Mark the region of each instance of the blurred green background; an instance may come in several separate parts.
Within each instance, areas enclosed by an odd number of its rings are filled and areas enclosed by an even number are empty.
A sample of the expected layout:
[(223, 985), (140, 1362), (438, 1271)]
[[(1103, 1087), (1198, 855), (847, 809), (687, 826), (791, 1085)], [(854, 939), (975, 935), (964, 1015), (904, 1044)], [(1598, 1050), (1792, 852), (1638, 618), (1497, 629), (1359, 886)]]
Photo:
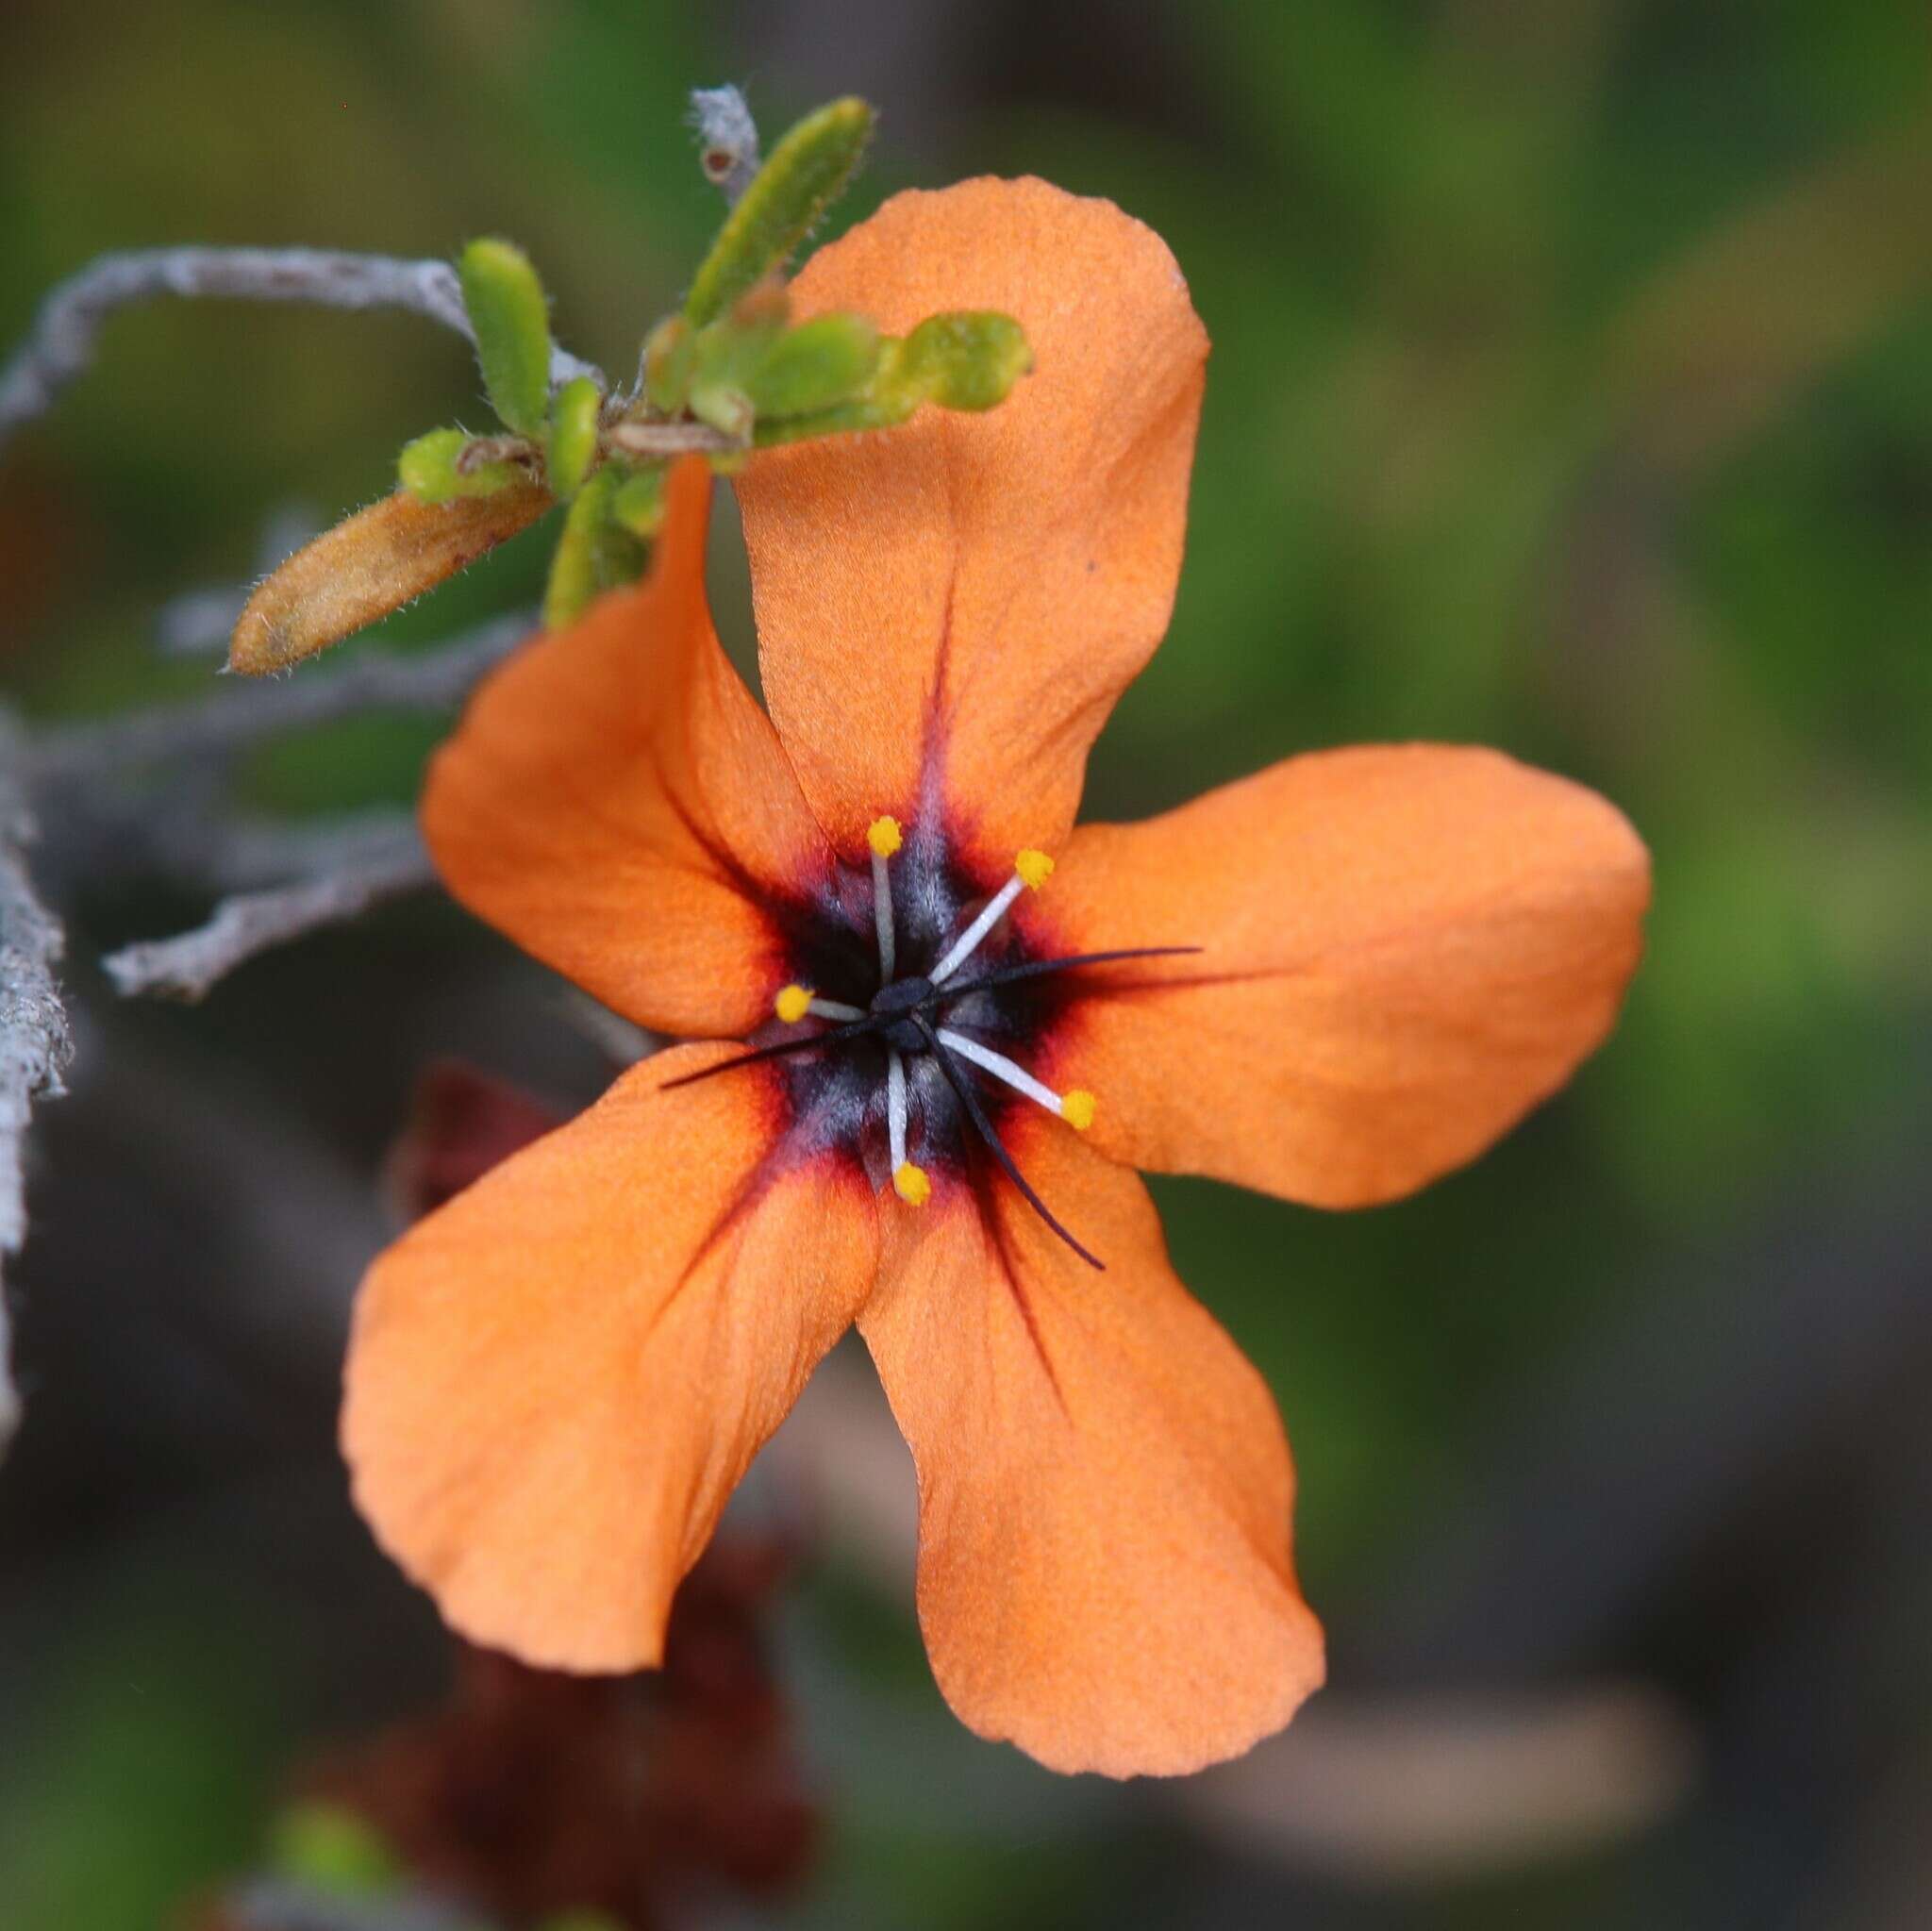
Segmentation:
[[(719, 216), (682, 119), (689, 87), (741, 79), (768, 137), (818, 99), (861, 91), (882, 110), (880, 144), (840, 225), (900, 186), (1027, 171), (1119, 202), (1168, 238), (1215, 342), (1175, 624), (1093, 758), (1089, 812), (1138, 816), (1303, 747), (1410, 737), (1489, 742), (1595, 785), (1631, 814), (1657, 857), (1650, 949), (1620, 1031), (1568, 1091), (1475, 1168), (1393, 1209), (1330, 1218), (1191, 1182), (1158, 1185), (1179, 1269), (1270, 1375), (1297, 1449), (1304, 1586), (1330, 1629), (1333, 1688), (1248, 1781), (1181, 1790), (1062, 1785), (953, 1727), (923, 1670), (904, 1599), (830, 1496), (819, 1559), (784, 1615), (780, 1656), (829, 1841), (814, 1880), (768, 1921), (816, 1926), (1897, 1924), (1932, 1923), (1932, 16), (1890, 0), (1348, 0), (1124, 6), (764, 0), (708, 8), (619, 0), (185, 0), (165, 8), (11, 0), (0, 83), (0, 344), (24, 333), (41, 292), (101, 250), (201, 240), (447, 255), (479, 230), (515, 235), (542, 267), (564, 342), (618, 372), (677, 293)], [(374, 1175), (421, 1065), (452, 1049), (575, 1104), (601, 1074), (551, 985), (447, 907), (406, 907), (249, 968), (198, 1010), (113, 1008), (94, 954), (193, 918), (192, 899), (65, 879), (84, 1028), (75, 1098), (45, 1112), (35, 1241), (16, 1270), (30, 1423), (0, 1478), (0, 1923), (17, 1931), (142, 1931), (256, 1855), (290, 1769), (315, 1741), (423, 1702), (441, 1665), (432, 1623), (359, 1538), (331, 1450), (334, 1321), (379, 1219)], [(484, 411), (461, 344), (413, 319), (174, 305), (116, 321), (97, 369), (0, 459), (0, 678), (25, 710), (48, 718), (199, 691), (209, 667), (156, 654), (154, 612), (184, 590), (249, 576), (264, 518), (292, 501), (324, 520), (383, 491), (407, 436)], [(369, 719), (275, 751), (238, 776), (250, 804), (302, 813), (408, 799), (434, 724)], [(428, 639), (537, 592), (539, 536), (386, 626)], [(721, 622), (745, 638), (741, 562), (719, 556)]]

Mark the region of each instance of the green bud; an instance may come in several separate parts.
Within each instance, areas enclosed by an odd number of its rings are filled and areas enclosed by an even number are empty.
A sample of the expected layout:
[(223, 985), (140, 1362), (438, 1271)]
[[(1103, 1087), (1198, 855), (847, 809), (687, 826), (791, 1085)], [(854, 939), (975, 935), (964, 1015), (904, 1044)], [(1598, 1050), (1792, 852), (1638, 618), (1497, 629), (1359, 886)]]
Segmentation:
[(613, 522), (635, 537), (645, 541), (656, 536), (661, 527), (666, 508), (665, 494), (666, 466), (655, 464), (625, 475), (613, 491), (608, 512)]
[[(754, 438), (755, 447), (765, 448), (831, 435), (895, 426), (910, 418), (924, 398), (909, 388), (894, 391), (876, 387), (870, 392), (819, 411), (792, 416), (770, 416), (758, 422)], [(714, 470), (720, 467), (717, 458), (712, 459)]]
[(335, 1896), (373, 1896), (389, 1889), (399, 1880), (397, 1860), (384, 1838), (353, 1811), (332, 1804), (309, 1801), (285, 1810), (272, 1826), (269, 1859), (277, 1873)]
[(695, 333), (681, 316), (672, 316), (658, 324), (645, 341), (642, 361), (643, 389), (647, 402), (662, 415), (675, 415), (684, 410), (695, 350)]
[(526, 477), (519, 465), (501, 461), (483, 461), (464, 468), (460, 458), (476, 440), (458, 427), (431, 431), (407, 444), (397, 459), (400, 485), (422, 503), (440, 504), (461, 498), (489, 495)]
[(557, 392), (546, 441), (546, 473), (549, 489), (560, 500), (570, 501), (582, 487), (596, 458), (603, 395), (594, 380), (587, 375), (575, 378)]
[(612, 521), (611, 508), (623, 476), (615, 465), (608, 465), (593, 474), (570, 505), (546, 588), (543, 614), (546, 626), (555, 630), (574, 623), (600, 592), (635, 581), (648, 561), (645, 547), (631, 531)]
[(747, 385), (783, 335), (789, 316), (789, 303), (779, 283), (762, 282), (733, 306), (731, 312), (698, 331), (693, 341), (687, 406), (695, 418), (740, 441), (749, 441), (756, 414)]
[(850, 97), (822, 108), (793, 126), (775, 146), (726, 220), (691, 287), (684, 312), (694, 325), (704, 325), (723, 316), (738, 299), (785, 264), (793, 251), (852, 178), (872, 132), (873, 111), (864, 101)]
[(548, 412), (551, 343), (545, 295), (535, 269), (522, 250), (508, 241), (485, 239), (471, 242), (460, 258), (459, 271), (464, 302), (475, 337), (479, 362), (491, 402), (504, 424), (518, 433), (533, 437), (541, 433)]
[(1023, 329), (1013, 318), (998, 312), (963, 311), (930, 316), (899, 343), (891, 362), (890, 386), (908, 388), (940, 406), (956, 410), (985, 411), (1004, 401), (1020, 376), (1030, 371), (1033, 357)]
[(881, 358), (878, 331), (871, 320), (857, 314), (834, 313), (821, 316), (785, 333), (774, 341), (750, 375), (745, 388), (758, 417), (792, 416), (814, 413), (849, 400), (870, 382)]

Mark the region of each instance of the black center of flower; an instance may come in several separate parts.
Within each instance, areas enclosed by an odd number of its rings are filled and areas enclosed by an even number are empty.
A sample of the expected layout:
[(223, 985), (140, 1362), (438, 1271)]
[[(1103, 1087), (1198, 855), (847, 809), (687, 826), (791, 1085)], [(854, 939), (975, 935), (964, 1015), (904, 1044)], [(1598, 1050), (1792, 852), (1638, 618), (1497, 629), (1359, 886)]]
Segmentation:
[[(990, 1159), (1057, 1235), (1095, 1268), (1103, 1265), (1058, 1221), (1018, 1169), (1001, 1139), (1001, 1123), (1014, 1105), (1043, 1105), (1084, 1128), (1093, 1112), (1091, 1095), (1053, 1093), (1028, 1071), (1049, 1025), (1075, 991), (1081, 969), (1194, 948), (1166, 947), (1038, 957), (1005, 914), (1031, 872), (991, 891), (956, 863), (943, 834), (918, 831), (900, 847), (894, 826), (889, 874), (841, 866), (810, 900), (769, 907), (795, 976), (777, 1006), (778, 1017), (751, 1035), (750, 1051), (687, 1077), (700, 1079), (755, 1062), (780, 1061), (789, 1090), (793, 1148), (836, 1150), (861, 1166), (876, 1188), (891, 1184), (909, 1201), (922, 1204), (937, 1172), (979, 1184), (978, 1162)], [(1041, 854), (1022, 855), (1049, 871)]]
[(880, 1036), (888, 1046), (907, 1055), (926, 1051), (926, 1039), (913, 1016), (917, 1008), (938, 1004), (932, 980), (921, 975), (893, 981), (880, 989), (871, 999), (870, 1012), (884, 1021)]

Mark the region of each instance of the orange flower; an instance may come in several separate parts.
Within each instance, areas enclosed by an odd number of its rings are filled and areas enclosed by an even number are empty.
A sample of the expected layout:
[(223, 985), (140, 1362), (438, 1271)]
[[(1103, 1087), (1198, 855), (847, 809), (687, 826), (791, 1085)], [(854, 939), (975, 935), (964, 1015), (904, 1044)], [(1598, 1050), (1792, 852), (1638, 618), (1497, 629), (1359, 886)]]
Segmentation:
[(627, 1670), (658, 1657), (668, 1604), (739, 1479), (827, 1348), (857, 1322), (918, 1464), (921, 1620), (941, 1689), (969, 1725), (1062, 1770), (1180, 1773), (1236, 1753), (1284, 1723), (1322, 1677), (1322, 1637), (1293, 1581), (1291, 1459), (1265, 1385), (1172, 1272), (1138, 1166), (1210, 1174), (1324, 1207), (1386, 1201), (1470, 1158), (1556, 1087), (1606, 1035), (1639, 954), (1648, 860), (1626, 822), (1594, 794), (1487, 751), (1414, 745), (1305, 756), (1141, 825), (1073, 827), (1088, 746), (1166, 627), (1174, 588), (1208, 341), (1167, 248), (1114, 208), (1037, 183), (983, 181), (899, 198), (809, 264), (793, 290), (798, 311), (861, 308), (893, 330), (941, 308), (1003, 308), (1027, 328), (1038, 369), (1001, 410), (761, 455), (741, 480), (769, 717), (719, 650), (703, 592), (708, 477), (681, 469), (652, 578), (522, 653), (487, 686), (430, 774), (423, 821), (445, 879), (462, 902), (634, 1021), (691, 1039), (629, 1071), (596, 1107), (494, 1171), (376, 1260), (358, 1303), (343, 1433), (360, 1504), (384, 1543), (467, 1636), (555, 1667)]

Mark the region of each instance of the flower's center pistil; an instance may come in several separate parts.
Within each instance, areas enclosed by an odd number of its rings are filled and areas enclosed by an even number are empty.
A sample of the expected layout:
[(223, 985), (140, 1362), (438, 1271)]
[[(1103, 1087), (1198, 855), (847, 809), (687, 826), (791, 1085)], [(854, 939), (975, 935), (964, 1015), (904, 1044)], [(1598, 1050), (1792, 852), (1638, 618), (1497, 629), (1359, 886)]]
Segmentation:
[[(688, 1078), (703, 1078), (741, 1065), (812, 1051), (869, 1054), (857, 1076), (873, 1096), (862, 1109), (874, 1120), (882, 1098), (891, 1184), (900, 1200), (924, 1207), (934, 1190), (929, 1171), (909, 1156), (916, 1112), (930, 1114), (935, 1094), (943, 1110), (949, 1092), (958, 1112), (1028, 1204), (1067, 1245), (1095, 1268), (1104, 1266), (1049, 1210), (1008, 1154), (978, 1090), (980, 1075), (1084, 1131), (1095, 1118), (1096, 1097), (1083, 1089), (1058, 1092), (980, 1035), (1000, 1036), (1001, 995), (1074, 968), (1196, 950), (1191, 947), (1153, 947), (1043, 958), (1020, 957), (980, 973), (961, 973), (997, 930), (1022, 891), (1040, 890), (1055, 868), (1049, 855), (1030, 848), (1016, 855), (1013, 874), (956, 933), (941, 927), (912, 936), (911, 964), (939, 952), (933, 964), (901, 977), (900, 921), (895, 911), (892, 861), (906, 846), (899, 822), (881, 816), (868, 828), (878, 979), (866, 1006), (825, 996), (810, 984), (788, 983), (773, 1000), (776, 1019), (789, 1027), (817, 1019), (824, 1028), (763, 1045)], [(935, 1068), (941, 1086), (913, 1072), (918, 1067)]]

